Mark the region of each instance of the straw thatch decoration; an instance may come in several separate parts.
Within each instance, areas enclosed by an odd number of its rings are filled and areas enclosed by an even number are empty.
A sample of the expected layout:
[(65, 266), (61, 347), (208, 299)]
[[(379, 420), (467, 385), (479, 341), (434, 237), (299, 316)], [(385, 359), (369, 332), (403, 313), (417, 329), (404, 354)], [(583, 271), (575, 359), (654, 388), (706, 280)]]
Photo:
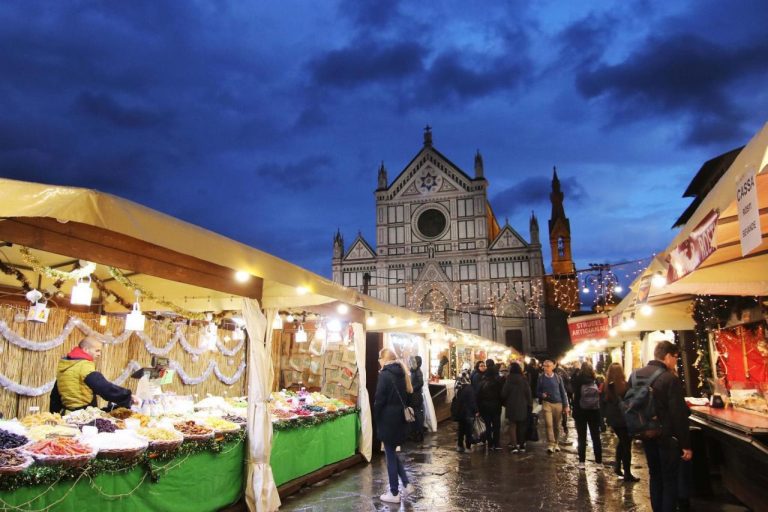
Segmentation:
[[(81, 322), (70, 330), (62, 343), (50, 348), (45, 345), (63, 335), (72, 317), (72, 311), (52, 307), (47, 324), (24, 321), (15, 322), (15, 316), (26, 318), (26, 309), (11, 305), (0, 305), (0, 320), (16, 335), (27, 342), (41, 344), (30, 349), (17, 345), (0, 335), (0, 374), (10, 382), (32, 389), (38, 389), (49, 384), (54, 379), (58, 360), (63, 357), (90, 331), (104, 339), (117, 341), (124, 333), (124, 315), (107, 315), (107, 326), (99, 326), (99, 314), (77, 313), (77, 320)], [(186, 384), (179, 373), (170, 385), (163, 386), (163, 391), (184, 395), (219, 395), (242, 396), (245, 392), (244, 370), (239, 371), (243, 363), (230, 356), (243, 348), (242, 342), (219, 340), (217, 351), (202, 352), (198, 348), (202, 339), (203, 327), (180, 325), (180, 329), (188, 345), (195, 348), (196, 354), (188, 353), (181, 343), (174, 343), (166, 354), (195, 382), (208, 370), (211, 362), (215, 362), (214, 378), (209, 378), (198, 384)], [(108, 379), (114, 382), (122, 377), (124, 386), (135, 390), (136, 380), (123, 376), (129, 368), (148, 367), (152, 356), (144, 342), (131, 334), (119, 343), (105, 343), (101, 357), (97, 362), (97, 368)], [(37, 396), (25, 396), (0, 388), (0, 410), (6, 417), (25, 416), (32, 405), (47, 411), (49, 398), (47, 392)], [(167, 340), (174, 338), (177, 326), (148, 319), (144, 333), (150, 340)], [(166, 349), (168, 342), (152, 343), (150, 347)], [(115, 332), (122, 334), (116, 337)]]

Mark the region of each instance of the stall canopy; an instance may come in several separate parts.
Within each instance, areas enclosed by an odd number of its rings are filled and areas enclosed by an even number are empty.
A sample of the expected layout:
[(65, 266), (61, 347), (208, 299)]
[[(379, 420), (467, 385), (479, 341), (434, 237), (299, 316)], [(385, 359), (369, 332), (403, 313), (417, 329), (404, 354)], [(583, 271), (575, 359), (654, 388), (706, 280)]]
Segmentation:
[[(34, 265), (30, 267), (28, 248), (33, 251), (36, 264), (50, 268), (71, 267), (82, 258), (100, 265), (93, 274), (108, 289), (119, 290), (117, 279), (105, 269), (112, 267), (153, 296), (141, 299), (142, 310), (166, 312), (168, 303), (183, 304), (184, 311), (193, 312), (228, 310), (244, 311), (251, 339), (269, 340), (271, 318), (279, 308), (304, 308), (341, 302), (354, 306), (390, 325), (403, 327), (423, 320), (416, 313), (373, 299), (257, 249), (119, 197), (93, 190), (25, 182), (0, 178), (0, 260), (31, 279), (35, 274)], [(273, 510), (280, 504), (268, 466), (268, 449), (272, 432), (262, 432), (263, 438), (253, 439), (249, 462), (249, 482), (262, 488), (249, 489), (249, 505), (259, 510)], [(271, 364), (267, 350), (249, 350), (249, 433), (253, 435), (265, 421), (264, 394), (271, 386), (270, 382), (250, 375), (253, 370), (264, 371)], [(370, 456), (370, 413), (367, 400), (361, 400), (362, 453)], [(18, 276), (0, 272), (0, 291), (7, 299), (18, 287)], [(104, 302), (104, 312), (127, 313), (125, 307), (115, 302)], [(236, 272), (246, 273), (250, 278), (241, 282), (234, 277)], [(254, 311), (262, 307), (270, 317), (266, 321)], [(71, 282), (60, 287), (63, 294), (70, 294)]]
[[(727, 170), (707, 194), (669, 245), (631, 285), (631, 293), (613, 310), (612, 317), (622, 318), (634, 314), (637, 324), (633, 331), (660, 329), (690, 329), (694, 326), (689, 313), (689, 303), (694, 295), (725, 295), (758, 296), (768, 295), (768, 124), (766, 124), (738, 154)], [(715, 214), (711, 251), (707, 249), (701, 262), (692, 257), (688, 262), (692, 268), (686, 269), (687, 273), (673, 282), (651, 287), (646, 302), (654, 309), (648, 317), (641, 315), (638, 293), (643, 282), (657, 276), (668, 277), (671, 257), (682, 248), (690, 250), (703, 235), (702, 226)], [(754, 174), (757, 193), (756, 208), (760, 226), (760, 244), (745, 255), (742, 254), (737, 199), (737, 183), (747, 173)], [(708, 247), (709, 241), (704, 241), (700, 246)]]

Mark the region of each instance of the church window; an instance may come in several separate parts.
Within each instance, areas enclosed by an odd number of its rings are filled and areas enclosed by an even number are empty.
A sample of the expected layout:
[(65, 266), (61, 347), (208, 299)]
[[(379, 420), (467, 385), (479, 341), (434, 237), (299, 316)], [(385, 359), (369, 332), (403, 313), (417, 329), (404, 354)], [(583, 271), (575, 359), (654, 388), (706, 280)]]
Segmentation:
[(491, 292), (492, 296), (494, 296), (498, 298), (503, 297), (507, 290), (507, 282), (491, 282)]
[(474, 215), (474, 210), (473, 206), (474, 204), (474, 200), (470, 198), (471, 199), (460, 199), (457, 201), (458, 215), (460, 217), (468, 217)]
[(388, 277), (389, 285), (391, 286), (397, 283), (405, 283), (405, 268), (389, 268), (388, 271)]
[(530, 271), (529, 262), (527, 261), (523, 261), (522, 263), (521, 261), (522, 272), (521, 276), (526, 277), (530, 276)]
[(388, 228), (388, 244), (404, 244), (404, 226), (398, 226), (396, 227), (392, 227)]
[(395, 305), (404, 307), (406, 306), (405, 295), (405, 288), (401, 287), (395, 288), (390, 288), (388, 292), (389, 294), (388, 302)]
[(477, 283), (468, 283), (464, 284), (461, 284), (460, 288), (461, 300), (462, 304), (467, 304), (476, 303), (478, 299), (478, 287)]
[(425, 238), (432, 239), (437, 238), (443, 234), (448, 225), (447, 219), (443, 212), (435, 208), (428, 208), (421, 213), (417, 220), (417, 228), (419, 233)]
[(472, 263), (470, 264), (461, 264), (459, 270), (459, 281), (476, 280), (477, 278), (477, 271), (476, 264)]
[(461, 313), (461, 328), (466, 331), (475, 332), (479, 332), (479, 315), (470, 313)]
[(564, 257), (565, 255), (565, 240), (562, 236), (557, 238), (557, 252), (559, 257)]
[(453, 280), (452, 270), (452, 266), (450, 262), (442, 262), (441, 261), (440, 266), (443, 271), (449, 279)]
[(467, 220), (465, 221), (458, 221), (458, 236), (460, 239), (465, 238), (475, 238), (475, 225), (474, 220)]
[(388, 223), (392, 224), (393, 223), (400, 223), (404, 222), (403, 205), (398, 205), (394, 206), (388, 206)]

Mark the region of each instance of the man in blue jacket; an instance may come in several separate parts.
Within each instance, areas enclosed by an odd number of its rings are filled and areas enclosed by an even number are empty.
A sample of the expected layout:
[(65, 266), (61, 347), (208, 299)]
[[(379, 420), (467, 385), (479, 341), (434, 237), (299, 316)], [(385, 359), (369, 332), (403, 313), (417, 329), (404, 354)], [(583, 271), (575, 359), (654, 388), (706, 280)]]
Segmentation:
[(537, 384), (537, 395), (542, 404), (542, 411), (544, 415), (548, 445), (547, 451), (549, 454), (560, 451), (558, 443), (560, 432), (561, 417), (563, 413), (568, 414), (570, 410), (566, 391), (562, 380), (558, 375), (554, 373), (554, 363), (550, 360), (546, 360), (543, 364), (544, 373), (539, 376)]

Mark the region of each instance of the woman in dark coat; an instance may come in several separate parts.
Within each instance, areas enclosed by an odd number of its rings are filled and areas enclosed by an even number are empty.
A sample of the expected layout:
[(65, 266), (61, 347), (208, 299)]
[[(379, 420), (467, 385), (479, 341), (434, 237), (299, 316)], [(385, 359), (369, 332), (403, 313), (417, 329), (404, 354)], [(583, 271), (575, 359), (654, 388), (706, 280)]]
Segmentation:
[[(394, 352), (385, 348), (379, 352), (379, 363), (383, 369), (379, 373), (374, 402), (374, 419), (377, 430), (377, 436), (384, 445), (389, 482), (389, 491), (381, 495), (380, 500), (391, 503), (400, 503), (401, 495), (406, 496), (415, 490), (410, 483), (403, 464), (396, 451), (397, 446), (403, 444), (407, 437), (409, 428), (404, 415), (404, 409), (407, 404), (408, 396), (413, 391), (409, 374), (403, 364), (396, 360)], [(398, 476), (402, 482), (404, 488), (399, 493)]]
[(619, 407), (628, 387), (623, 368), (620, 363), (612, 363), (608, 368), (601, 398), (606, 421), (618, 438), (614, 471), (619, 476), (623, 476), (625, 482), (635, 482), (639, 480), (631, 472), (631, 442), (623, 414)]
[[(597, 390), (596, 375), (590, 363), (584, 362), (579, 373), (572, 379), (572, 386), (574, 395), (573, 410), (573, 416), (577, 432), (577, 449), (579, 460), (578, 469), (585, 469), (586, 451), (586, 436), (588, 428), (591, 438), (596, 462), (602, 465), (602, 448), (600, 436), (600, 403), (599, 394)], [(596, 404), (592, 399), (593, 395), (597, 397)]]
[(509, 368), (509, 373), (502, 389), (501, 398), (506, 411), (506, 416), (509, 422), (510, 444), (513, 453), (525, 452), (525, 446), (527, 431), (528, 417), (533, 406), (531, 390), (519, 364), (512, 362)]
[(472, 440), (472, 430), (474, 418), (479, 415), (474, 388), (472, 386), (468, 372), (463, 372), (457, 380), (455, 385), (456, 393), (454, 399), (457, 403), (456, 415), (453, 419), (458, 422), (457, 441), (457, 451), (461, 453), (471, 450)]
[(423, 389), (424, 382), (422, 370), (422, 358), (416, 355), (412, 360), (412, 364), (410, 372), (410, 376), (413, 389), (411, 396), (411, 406), (413, 407), (416, 417), (416, 421), (412, 423), (412, 430), (415, 441), (420, 442), (423, 440), (424, 421), (424, 412)]
[(487, 444), (489, 449), (496, 450), (501, 450), (500, 443), (501, 399), (501, 381), (499, 377), (493, 360), (489, 358), (486, 362), (486, 369), (483, 373), (478, 387), (477, 398), (479, 411), (486, 425)]

